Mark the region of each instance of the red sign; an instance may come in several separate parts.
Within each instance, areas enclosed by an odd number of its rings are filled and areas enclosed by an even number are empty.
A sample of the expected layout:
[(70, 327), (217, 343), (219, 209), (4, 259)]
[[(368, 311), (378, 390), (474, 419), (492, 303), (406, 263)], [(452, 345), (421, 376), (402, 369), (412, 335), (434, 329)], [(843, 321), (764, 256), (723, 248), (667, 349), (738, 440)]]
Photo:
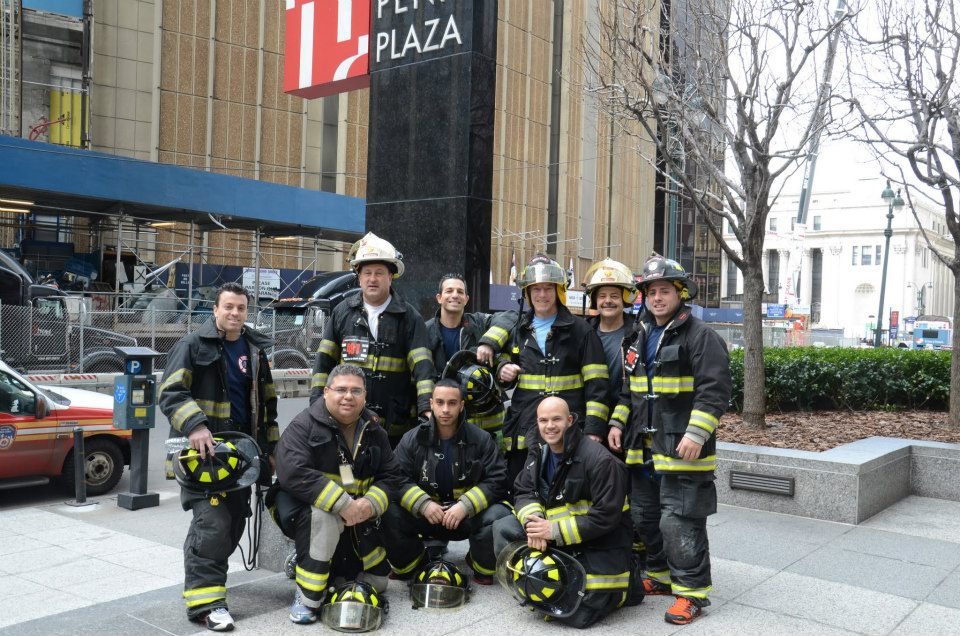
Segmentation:
[(308, 99), (326, 96), (369, 86), (369, 55), (371, 0), (286, 0), (285, 28), (284, 92)]
[(890, 321), (891, 327), (899, 327), (899, 311), (891, 311), (891, 319)]

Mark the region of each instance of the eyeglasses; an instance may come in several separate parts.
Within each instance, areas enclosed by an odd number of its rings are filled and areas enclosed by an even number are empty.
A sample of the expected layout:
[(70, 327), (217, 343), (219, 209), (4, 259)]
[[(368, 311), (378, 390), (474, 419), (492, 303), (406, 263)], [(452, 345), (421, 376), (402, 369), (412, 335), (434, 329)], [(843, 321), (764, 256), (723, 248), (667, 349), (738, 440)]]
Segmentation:
[(352, 388), (344, 387), (335, 387), (337, 388), (326, 387), (328, 388), (339, 396), (344, 397), (349, 394), (355, 397), (361, 397), (365, 393), (365, 389), (356, 387)]

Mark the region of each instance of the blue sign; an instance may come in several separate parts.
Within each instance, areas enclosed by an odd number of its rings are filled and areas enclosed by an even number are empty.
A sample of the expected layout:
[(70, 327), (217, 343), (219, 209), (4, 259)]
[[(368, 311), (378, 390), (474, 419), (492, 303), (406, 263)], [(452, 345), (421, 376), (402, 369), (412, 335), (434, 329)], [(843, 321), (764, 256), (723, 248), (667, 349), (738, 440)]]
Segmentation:
[(115, 403), (119, 405), (124, 403), (126, 398), (127, 391), (126, 386), (122, 384), (115, 385), (114, 399), (115, 397)]
[(783, 304), (767, 304), (767, 318), (783, 318), (785, 317), (787, 305)]
[(129, 374), (138, 374), (141, 370), (142, 366), (140, 360), (129, 360), (126, 365), (126, 372)]

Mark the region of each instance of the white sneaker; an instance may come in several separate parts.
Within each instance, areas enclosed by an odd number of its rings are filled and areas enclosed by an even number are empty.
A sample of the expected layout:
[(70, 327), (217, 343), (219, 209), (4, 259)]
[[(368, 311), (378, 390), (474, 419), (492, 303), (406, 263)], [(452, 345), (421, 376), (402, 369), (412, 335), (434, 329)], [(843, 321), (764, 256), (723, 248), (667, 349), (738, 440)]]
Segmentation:
[(234, 622), (229, 612), (226, 608), (221, 607), (212, 610), (205, 616), (204, 621), (206, 628), (213, 631), (222, 632), (232, 631), (234, 628)]

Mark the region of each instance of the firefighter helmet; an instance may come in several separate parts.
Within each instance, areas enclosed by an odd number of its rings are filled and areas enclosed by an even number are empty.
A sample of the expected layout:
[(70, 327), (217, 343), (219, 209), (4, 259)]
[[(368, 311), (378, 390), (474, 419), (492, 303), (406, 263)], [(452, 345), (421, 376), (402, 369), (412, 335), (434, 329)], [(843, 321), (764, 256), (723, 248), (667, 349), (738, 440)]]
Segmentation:
[(427, 563), (414, 578), (410, 588), (411, 598), (415, 609), (423, 607), (441, 609), (450, 609), (459, 607), (465, 604), (469, 594), (469, 588), (465, 578), (454, 564), (441, 558)]
[(233, 431), (215, 433), (213, 453), (207, 452), (206, 458), (201, 457), (200, 452), (192, 448), (186, 448), (174, 456), (172, 464), (175, 478), (182, 488), (191, 493), (206, 496), (238, 490), (251, 485), (257, 481), (260, 471), (260, 450), (254, 439), (244, 433)]
[(602, 287), (608, 286), (621, 287), (623, 302), (625, 306), (632, 305), (636, 297), (636, 287), (632, 271), (622, 263), (609, 258), (605, 258), (591, 266), (586, 273), (584, 287), (591, 300), (591, 308), (596, 309), (594, 292)]
[(517, 541), (506, 546), (498, 556), (497, 577), (502, 586), (509, 590), (519, 602), (555, 618), (569, 617), (576, 612), (585, 593), (586, 574), (582, 565), (570, 555), (555, 549), (542, 551), (529, 547), (526, 541)]
[(523, 270), (517, 282), (529, 302), (529, 293), (527, 289), (530, 285), (541, 283), (552, 283), (556, 285), (558, 302), (566, 306), (567, 273), (557, 262), (542, 254), (537, 254)]
[(359, 581), (352, 581), (344, 584), (334, 589), (327, 598), (321, 610), (321, 622), (328, 627), (337, 631), (358, 633), (372, 631), (378, 629), (382, 621), (384, 612), (384, 603), (376, 589), (368, 583)]
[(650, 283), (661, 280), (672, 281), (679, 291), (681, 300), (686, 301), (696, 298), (698, 291), (698, 285), (685, 271), (681, 265), (674, 260), (655, 255), (645, 263), (638, 285), (640, 291), (645, 292), (646, 288)]
[(468, 416), (475, 417), (487, 416), (502, 410), (503, 397), (500, 386), (490, 368), (480, 363), (477, 359), (476, 353), (471, 350), (461, 350), (448, 361), (442, 373), (442, 379), (451, 379), (459, 383), (464, 398)]
[(392, 274), (393, 279), (400, 278), (404, 272), (404, 265), (402, 261), (402, 256), (391, 243), (369, 231), (363, 238), (354, 243), (349, 254), (349, 262), (354, 271), (358, 273), (361, 266), (366, 263), (384, 263)]

